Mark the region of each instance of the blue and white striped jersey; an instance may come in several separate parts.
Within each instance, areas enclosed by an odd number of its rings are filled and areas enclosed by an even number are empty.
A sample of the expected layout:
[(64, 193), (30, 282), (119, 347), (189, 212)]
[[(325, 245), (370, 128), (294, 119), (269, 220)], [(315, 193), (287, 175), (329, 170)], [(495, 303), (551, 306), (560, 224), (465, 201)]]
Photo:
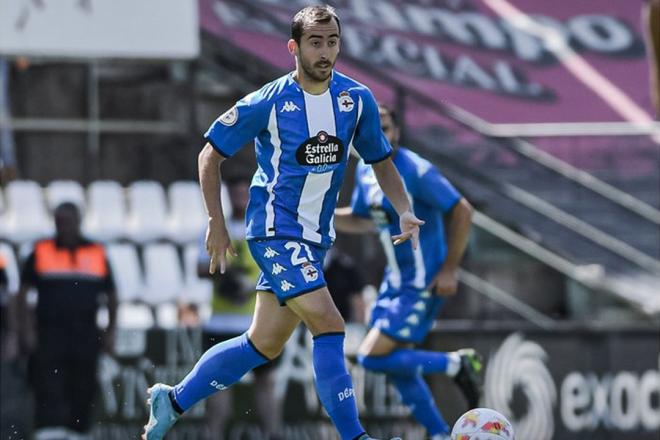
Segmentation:
[(206, 139), (222, 156), (229, 157), (254, 138), (258, 167), (252, 180), (246, 218), (248, 239), (273, 238), (288, 238), (307, 241), (328, 248), (335, 238), (333, 217), (351, 145), (355, 148), (366, 163), (373, 163), (386, 159), (393, 151), (381, 130), (378, 108), (371, 91), (365, 86), (346, 76), (334, 71), (327, 92), (320, 95), (311, 95), (301, 88), (290, 73), (270, 83), (243, 98), (214, 122), (205, 134)]
[(384, 196), (376, 180), (372, 167), (360, 162), (356, 171), (356, 183), (352, 198), (352, 210), (355, 215), (372, 218), (378, 227), (387, 258), (386, 277), (380, 290), (409, 288), (416, 289), (425, 289), (442, 266), (446, 256), (447, 248), (443, 219), (443, 214), (449, 212), (461, 198), (460, 194), (432, 164), (415, 153), (403, 147), (398, 147), (393, 161), (403, 180), (416, 216), (426, 222), (420, 229), (419, 245), (415, 251), (409, 241), (394, 247), (390, 237), (400, 233), (399, 218), (391, 203)]

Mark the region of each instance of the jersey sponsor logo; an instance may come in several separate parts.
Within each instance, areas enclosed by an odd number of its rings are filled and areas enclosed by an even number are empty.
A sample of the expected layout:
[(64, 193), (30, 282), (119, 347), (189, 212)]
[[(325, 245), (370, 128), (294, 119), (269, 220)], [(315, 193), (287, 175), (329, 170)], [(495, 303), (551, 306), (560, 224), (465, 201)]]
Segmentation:
[(296, 152), (296, 157), (297, 161), (300, 165), (312, 167), (311, 172), (316, 173), (324, 173), (334, 170), (343, 159), (345, 150), (343, 142), (338, 138), (329, 134), (324, 131), (320, 131), (317, 135), (306, 140), (299, 146)]
[(300, 108), (292, 101), (285, 101), (285, 102), (281, 109), (280, 108), (280, 113), (287, 112), (301, 111), (300, 110)]
[(300, 270), (304, 278), (307, 283), (315, 281), (318, 279), (318, 271), (314, 266), (309, 263), (303, 263), (302, 267)]
[(274, 250), (271, 247), (267, 247), (265, 253), (264, 252), (264, 257), (269, 259), (275, 256), (278, 256), (279, 254), (278, 252)]
[(291, 289), (295, 287), (294, 285), (286, 280), (282, 280), (281, 285), (281, 290), (284, 292), (286, 292)]
[(272, 274), (277, 275), (284, 271), (286, 271), (286, 268), (278, 263), (275, 263), (272, 268)]
[(235, 124), (237, 122), (238, 118), (238, 111), (236, 106), (234, 106), (228, 110), (219, 117), (218, 120), (221, 123), (226, 126), (231, 126)]
[(339, 93), (337, 100), (338, 100), (338, 107), (340, 112), (349, 112), (353, 110), (354, 106), (354, 102), (349, 93), (345, 91)]

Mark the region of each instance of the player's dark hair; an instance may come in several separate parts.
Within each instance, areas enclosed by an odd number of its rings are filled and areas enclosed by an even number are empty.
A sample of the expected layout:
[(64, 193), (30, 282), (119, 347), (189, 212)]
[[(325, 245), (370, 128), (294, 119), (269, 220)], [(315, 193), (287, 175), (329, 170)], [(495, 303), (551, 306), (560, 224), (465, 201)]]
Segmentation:
[(385, 111), (390, 117), (394, 125), (398, 128), (400, 127), (398, 115), (397, 111), (391, 106), (386, 104), (380, 103), (378, 105), (379, 109), (381, 109)]
[(296, 41), (297, 44), (300, 44), (303, 32), (303, 27), (319, 23), (328, 23), (333, 19), (336, 21), (339, 33), (341, 33), (341, 27), (339, 18), (334, 8), (328, 5), (319, 5), (315, 6), (309, 6), (302, 9), (293, 17), (291, 24), (291, 38)]

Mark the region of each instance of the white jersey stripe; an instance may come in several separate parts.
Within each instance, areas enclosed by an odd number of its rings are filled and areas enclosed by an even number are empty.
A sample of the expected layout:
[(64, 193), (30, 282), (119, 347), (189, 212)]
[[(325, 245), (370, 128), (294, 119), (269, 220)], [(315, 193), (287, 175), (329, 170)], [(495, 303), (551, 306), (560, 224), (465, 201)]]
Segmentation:
[(321, 211), (327, 190), (330, 188), (333, 172), (319, 174), (313, 173), (309, 173), (306, 178), (302, 191), (298, 207), (298, 214), (297, 221), (303, 226), (302, 236), (303, 238), (317, 243), (321, 241), (321, 236), (318, 230)]
[(391, 239), (391, 235), (388, 229), (384, 229), (380, 231), (379, 236), (385, 252), (389, 269), (388, 280), (392, 288), (397, 289), (401, 287), (401, 273), (396, 259), (394, 246)]
[(273, 105), (270, 113), (268, 125), (268, 130), (270, 134), (270, 140), (273, 147), (273, 153), (270, 162), (273, 169), (273, 177), (266, 187), (268, 194), (268, 199), (265, 207), (266, 213), (265, 227), (266, 236), (271, 236), (275, 235), (274, 222), (274, 216), (273, 203), (275, 195), (273, 189), (277, 183), (279, 175), (279, 167), (280, 157), (282, 152), (281, 147), (281, 141), (279, 135), (279, 129), (277, 123), (277, 117), (276, 106)]
[[(302, 237), (313, 242), (321, 242), (321, 236), (319, 232), (321, 212), (326, 193), (330, 188), (334, 172), (320, 173), (309, 173), (306, 177), (302, 190), (298, 207), (298, 222), (303, 226)], [(306, 118), (310, 137), (316, 136), (322, 130), (329, 135), (336, 136), (336, 130), (332, 97), (329, 89), (325, 93), (318, 95), (312, 95), (304, 92)]]

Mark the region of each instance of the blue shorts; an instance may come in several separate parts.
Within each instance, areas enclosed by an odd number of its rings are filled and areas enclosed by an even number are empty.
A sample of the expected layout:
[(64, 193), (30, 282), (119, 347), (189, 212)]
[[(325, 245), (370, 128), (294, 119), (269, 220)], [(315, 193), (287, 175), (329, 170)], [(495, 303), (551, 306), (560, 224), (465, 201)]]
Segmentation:
[(327, 249), (298, 240), (279, 239), (248, 240), (248, 245), (253, 258), (261, 270), (257, 283), (256, 290), (273, 292), (282, 306), (290, 299), (326, 286), (322, 268)]
[(421, 343), (432, 328), (435, 317), (443, 303), (444, 299), (426, 290), (422, 291), (410, 288), (398, 290), (388, 289), (379, 295), (373, 307), (369, 327), (377, 328), (384, 334), (397, 341), (404, 342)]

